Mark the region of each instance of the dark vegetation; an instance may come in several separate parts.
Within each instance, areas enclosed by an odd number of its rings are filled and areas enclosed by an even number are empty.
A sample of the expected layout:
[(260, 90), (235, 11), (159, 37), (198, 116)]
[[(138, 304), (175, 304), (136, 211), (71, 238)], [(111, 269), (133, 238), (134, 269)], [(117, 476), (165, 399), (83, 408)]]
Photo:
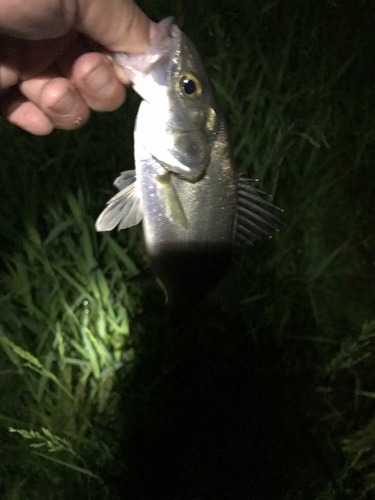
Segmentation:
[(375, 101), (374, 92), (375, 17), (372, 2), (326, 1), (163, 2), (145, 1), (140, 6), (156, 20), (172, 13), (201, 53), (228, 120), (237, 170), (250, 173), (283, 209), (284, 228), (271, 240), (240, 255), (217, 291), (202, 308), (177, 316), (166, 307), (164, 292), (149, 272), (140, 227), (121, 233), (95, 235), (94, 221), (113, 191), (111, 183), (121, 170), (133, 168), (132, 131), (138, 99), (130, 90), (127, 103), (116, 113), (93, 116), (89, 124), (77, 133), (55, 132), (47, 138), (32, 137), (0, 120), (1, 240), (0, 295), (0, 497), (6, 499), (192, 499), (317, 500), (373, 498), (375, 486), (375, 383), (374, 194)]

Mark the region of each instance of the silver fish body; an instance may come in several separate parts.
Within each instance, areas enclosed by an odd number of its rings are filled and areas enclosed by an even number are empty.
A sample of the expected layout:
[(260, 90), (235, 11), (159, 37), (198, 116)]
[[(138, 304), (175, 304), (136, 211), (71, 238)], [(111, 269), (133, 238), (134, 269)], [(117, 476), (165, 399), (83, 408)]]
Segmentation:
[(134, 88), (143, 99), (138, 112), (135, 129), (135, 156), (136, 170), (124, 172), (114, 183), (120, 191), (110, 202), (95, 224), (98, 231), (110, 230), (117, 226), (122, 229), (138, 223), (142, 220), (146, 245), (152, 266), (166, 287), (172, 300), (178, 304), (189, 304), (196, 301), (219, 280), (228, 265), (233, 247), (252, 244), (274, 230), (280, 222), (273, 214), (275, 208), (243, 177), (234, 172), (225, 120), (217, 103), (196, 49), (184, 34), (168, 20), (164, 20), (165, 36), (143, 56), (119, 56), (119, 62), (133, 79)]

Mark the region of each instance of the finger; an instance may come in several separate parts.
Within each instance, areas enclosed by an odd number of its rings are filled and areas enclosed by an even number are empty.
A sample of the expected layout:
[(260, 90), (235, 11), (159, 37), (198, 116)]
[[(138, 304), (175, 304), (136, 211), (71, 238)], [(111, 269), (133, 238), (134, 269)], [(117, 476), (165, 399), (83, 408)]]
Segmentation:
[(0, 90), (4, 90), (14, 85), (20, 80), (28, 79), (35, 75), (39, 74), (46, 70), (59, 55), (70, 50), (70, 46), (78, 35), (76, 32), (70, 32), (64, 36), (50, 40), (46, 43), (44, 40), (34, 41), (28, 41), (4, 36), (0, 38)]
[(53, 125), (44, 113), (33, 103), (29, 101), (20, 93), (15, 89), (0, 97), (0, 109), (9, 122), (35, 135), (47, 135), (53, 131)]
[(27, 0), (27, 2), (23, 0), (3, 1), (0, 2), (0, 31), (11, 36), (22, 38), (30, 40), (51, 39), (66, 34), (73, 27), (77, 12), (77, 0), (67, 0), (63, 1), (59, 0)]
[[(101, 57), (100, 61), (103, 61), (102, 56), (106, 57), (105, 61), (110, 61), (110, 63), (113, 67), (118, 80), (124, 85), (129, 86), (131, 85), (131, 80), (124, 72), (122, 68), (115, 64), (111, 55), (111, 52), (105, 49), (91, 39), (83, 35), (76, 38), (67, 51), (57, 58), (56, 65), (64, 76), (72, 80), (72, 68), (75, 67), (75, 76), (78, 80), (81, 80), (80, 74), (89, 72), (92, 69), (99, 63), (98, 57)], [(75, 64), (81, 56), (89, 52), (99, 52), (100, 56), (97, 55), (90, 57), (86, 60), (82, 59), (76, 67)], [(81, 63), (83, 67), (81, 69)]]
[(112, 0), (109, 4), (107, 0), (78, 0), (78, 11), (77, 22), (79, 30), (95, 40), (109, 50), (133, 53), (142, 53), (147, 49), (150, 43), (150, 36), (155, 31), (159, 33), (160, 29), (158, 25), (150, 21), (140, 8), (135, 4), (133, 0)]
[(128, 75), (126, 74), (124, 70), (121, 66), (114, 62), (113, 61), (114, 70), (118, 80), (123, 84), (121, 85), (130, 86), (132, 82)]
[(49, 40), (48, 43), (44, 40), (23, 41), (21, 48), (23, 52), (19, 55), (20, 65), (20, 80), (28, 79), (43, 72), (45, 70), (55, 61), (55, 59), (65, 52), (70, 49), (70, 46), (77, 37), (78, 33), (74, 31), (71, 31), (63, 36)]
[[(72, 28), (78, 24), (80, 30), (110, 50), (117, 51), (140, 53), (146, 50), (149, 44), (149, 24), (154, 25), (132, 0), (93, 0), (34, 0), (0, 1), (0, 32), (10, 36), (32, 40), (50, 39), (62, 36), (69, 32)], [(158, 31), (158, 27), (152, 26), (154, 30)]]
[(65, 130), (72, 130), (78, 128), (87, 122), (90, 114), (89, 108), (77, 91), (72, 83), (67, 79), (57, 75), (53, 70), (49, 71), (25, 81), (19, 85), (20, 90), (25, 97), (38, 106), (54, 125)]
[(17, 83), (19, 79), (20, 53), (21, 53), (20, 47), (22, 41), (14, 39), (12, 43), (9, 37), (0, 37), (0, 92), (4, 91)]
[(57, 59), (56, 65), (64, 76), (70, 79), (74, 84), (89, 107), (97, 111), (112, 111), (122, 105), (125, 99), (125, 90), (119, 81), (110, 58), (102, 53), (94, 52), (93, 42), (82, 35), (74, 41), (74, 42), (64, 54)]
[(118, 79), (112, 64), (105, 55), (98, 53), (87, 53), (80, 57), (75, 63), (72, 70), (72, 80), (83, 98), (90, 108), (96, 111), (107, 112), (112, 111), (120, 107), (125, 100), (126, 94), (125, 89)]
[(18, 81), (18, 72), (12, 68), (8, 66), (4, 66), (0, 64), (0, 93), (9, 88), (15, 85)]

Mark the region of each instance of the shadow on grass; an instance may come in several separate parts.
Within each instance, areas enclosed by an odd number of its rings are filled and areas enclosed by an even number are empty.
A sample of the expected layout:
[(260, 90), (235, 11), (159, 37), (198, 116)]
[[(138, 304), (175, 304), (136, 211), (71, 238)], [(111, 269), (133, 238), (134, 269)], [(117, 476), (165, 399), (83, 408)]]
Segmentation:
[(296, 377), (287, 372), (283, 348), (276, 343), (271, 332), (257, 332), (260, 342), (253, 339), (247, 326), (239, 315), (203, 310), (189, 319), (176, 317), (166, 320), (155, 318), (153, 326), (149, 316), (144, 348), (147, 353), (135, 371), (133, 380), (122, 410), (130, 424), (116, 463), (128, 464), (110, 479), (121, 498), (154, 499), (239, 499), (316, 498), (333, 476), (332, 463), (315, 442), (311, 430), (311, 424), (301, 412), (300, 402), (310, 383), (307, 374), (300, 371)]

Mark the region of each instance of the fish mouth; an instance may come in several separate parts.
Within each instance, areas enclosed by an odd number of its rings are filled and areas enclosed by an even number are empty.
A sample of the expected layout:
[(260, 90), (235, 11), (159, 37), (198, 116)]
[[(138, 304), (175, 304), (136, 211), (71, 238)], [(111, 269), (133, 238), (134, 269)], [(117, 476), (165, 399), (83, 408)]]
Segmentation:
[[(142, 54), (115, 53), (114, 57), (116, 62), (125, 72), (130, 78), (134, 85), (140, 79), (144, 78), (151, 73), (157, 71), (159, 66), (163, 66), (164, 62), (169, 59), (171, 64), (172, 60), (181, 41), (181, 32), (177, 26), (173, 24), (173, 17), (168, 17), (158, 24), (163, 28), (163, 32), (157, 41), (152, 45)], [(162, 75), (158, 75), (159, 79)]]

